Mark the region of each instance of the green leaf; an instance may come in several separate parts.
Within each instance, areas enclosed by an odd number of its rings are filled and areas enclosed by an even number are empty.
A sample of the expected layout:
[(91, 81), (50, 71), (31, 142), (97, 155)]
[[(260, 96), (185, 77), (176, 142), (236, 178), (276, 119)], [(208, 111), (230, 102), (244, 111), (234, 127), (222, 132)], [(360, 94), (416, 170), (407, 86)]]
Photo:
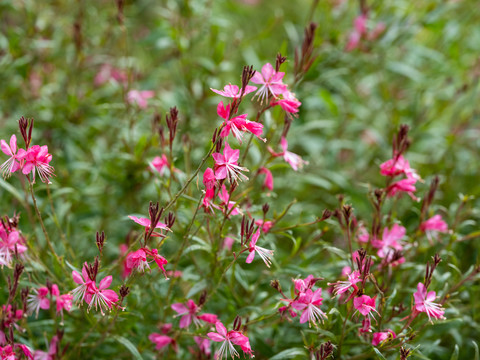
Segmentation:
[(132, 342), (124, 337), (116, 335), (112, 335), (113, 339), (115, 340), (126, 347), (131, 353), (135, 359), (139, 360), (143, 360), (143, 359), (136, 347)]
[(450, 359), (453, 360), (458, 360), (459, 352), (459, 348), (457, 344), (456, 343), (454, 351)]
[(474, 360), (480, 360), (479, 349), (479, 348), (476, 342), (472, 340), (473, 345), (475, 349), (475, 355)]
[(17, 191), (15, 187), (14, 187), (3, 179), (4, 178), (0, 178), (0, 186), (2, 187), (19, 201), (22, 205), (22, 206), (27, 207), (27, 205), (22, 195)]
[(291, 359), (295, 356), (305, 356), (306, 354), (304, 349), (302, 348), (290, 348), (292, 349), (285, 350), (281, 352), (270, 358), (270, 360)]
[(378, 349), (374, 347), (373, 349), (374, 351), (377, 355), (377, 357), (383, 360), (387, 360), (383, 355)]

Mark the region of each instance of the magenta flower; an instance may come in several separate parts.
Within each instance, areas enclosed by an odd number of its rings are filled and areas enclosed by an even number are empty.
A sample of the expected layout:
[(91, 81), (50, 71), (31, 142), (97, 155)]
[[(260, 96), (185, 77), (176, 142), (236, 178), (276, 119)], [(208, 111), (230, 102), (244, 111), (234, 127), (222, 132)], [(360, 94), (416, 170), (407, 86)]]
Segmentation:
[(28, 311), (31, 315), (31, 313), (35, 312), (37, 319), (38, 317), (39, 309), (48, 310), (50, 307), (50, 301), (48, 298), (49, 291), (47, 287), (42, 287), (37, 289), (33, 287), (33, 293), (29, 293), (27, 301), (28, 305)]
[(157, 333), (151, 333), (148, 338), (152, 342), (156, 345), (156, 350), (161, 350), (171, 344), (176, 351), (176, 344), (175, 339), (171, 338), (170, 336), (164, 335)]
[(20, 155), (16, 156), (24, 162), (22, 169), (22, 173), (26, 175), (32, 172), (33, 182), (35, 182), (35, 173), (37, 172), (40, 177), (42, 182), (50, 184), (49, 177), (54, 176), (54, 168), (51, 166), (49, 164), (52, 159), (52, 155), (48, 153), (48, 146), (46, 145), (42, 146), (34, 145)]
[(142, 249), (137, 250), (137, 251), (129, 253), (126, 258), (126, 267), (130, 270), (136, 269), (141, 272), (145, 272), (145, 268), (149, 269), (149, 266), (146, 258), (146, 254), (144, 250)]
[(271, 106), (280, 105), (283, 110), (288, 113), (297, 113), (302, 103), (296, 99), (294, 94), (287, 90), (285, 90), (280, 97), (272, 101)]
[(283, 84), (282, 80), (285, 74), (284, 72), (276, 72), (272, 65), (270, 63), (266, 63), (262, 68), (261, 74), (257, 70), (251, 80), (254, 83), (262, 86), (257, 90), (256, 95), (260, 100), (262, 104), (264, 100), (267, 101), (270, 96), (277, 98), (277, 96), (283, 93), (287, 89), (287, 85)]
[(261, 174), (265, 174), (265, 178), (264, 182), (263, 187), (268, 189), (271, 191), (272, 191), (274, 187), (273, 176), (270, 170), (264, 167), (263, 167), (259, 169), (258, 173)]
[(384, 332), (378, 332), (373, 334), (372, 343), (373, 346), (379, 346), (377, 345), (382, 344), (385, 342), (392, 340), (396, 338), (396, 334), (392, 330), (388, 329)]
[(292, 279), (293, 283), (294, 281), (295, 293), (298, 294), (303, 293), (312, 288), (315, 284), (318, 279), (314, 278), (312, 274), (310, 274), (304, 279)]
[(58, 357), (56, 356), (57, 352), (57, 348), (59, 341), (58, 336), (56, 335), (54, 336), (53, 336), (49, 346), (49, 348), (48, 352), (43, 351), (39, 350), (35, 350), (34, 354), (33, 355), (33, 360), (54, 360)]
[(197, 344), (199, 348), (201, 353), (205, 354), (208, 357), (206, 358), (210, 358), (211, 353), (210, 344), (210, 340), (199, 336), (194, 336), (194, 340), (196, 344)]
[(164, 257), (159, 254), (157, 249), (148, 250), (148, 249), (143, 248), (143, 250), (147, 252), (147, 256), (148, 254), (154, 260), (157, 265), (162, 271), (164, 274), (165, 279), (168, 280), (167, 272), (166, 271), (164, 267), (168, 262)]
[(393, 250), (402, 250), (403, 248), (401, 241), (405, 236), (407, 230), (402, 226), (398, 224), (394, 224), (391, 230), (384, 228), (382, 239), (381, 241), (374, 239), (372, 242), (372, 246), (378, 249), (378, 256), (382, 258), (388, 258), (389, 254), (391, 254)]
[(360, 333), (363, 333), (372, 332), (371, 326), (371, 322), (369, 317), (367, 317), (362, 320), (362, 326), (359, 330)]
[(148, 103), (148, 99), (152, 98), (155, 94), (154, 91), (147, 90), (143, 91), (135, 90), (130, 90), (127, 94), (127, 99), (128, 103), (132, 104), (136, 104), (140, 107), (138, 108), (144, 109), (147, 107)]
[[(135, 216), (127, 216), (132, 220), (136, 222), (136, 223), (145, 227), (145, 232), (147, 232), (150, 230), (151, 220), (147, 218), (139, 218)], [(163, 223), (159, 221), (154, 228), (158, 228), (164, 230), (170, 231), (172, 230)], [(165, 237), (165, 235), (161, 233), (155, 232), (153, 232), (151, 236), (156, 237)]]
[(230, 195), (226, 188), (224, 184), (222, 184), (222, 186), (219, 192), (218, 193), (218, 198), (222, 201), (220, 205), (222, 206), (221, 209), (224, 214), (233, 215), (231, 216), (237, 215), (242, 213), (242, 211), (236, 207), (237, 203), (233, 201), (230, 201)]
[(362, 315), (370, 317), (371, 315), (375, 320), (375, 318), (372, 312), (376, 312), (379, 316), (380, 315), (376, 309), (376, 296), (372, 298), (367, 295), (361, 295), (363, 296), (356, 297), (354, 300), (354, 306), (357, 311), (355, 312), (360, 312)]
[(357, 269), (346, 276), (348, 276), (348, 280), (344, 281), (338, 281), (334, 283), (329, 283), (326, 285), (333, 286), (333, 295), (335, 296), (340, 295), (346, 292), (351, 289), (353, 290), (351, 294), (347, 300), (347, 302), (354, 296), (355, 296), (358, 290), (358, 288), (355, 284), (361, 281), (360, 277), (360, 273)]
[(215, 161), (215, 178), (218, 180), (227, 179), (231, 183), (244, 180), (248, 180), (248, 177), (243, 174), (242, 171), (248, 171), (248, 169), (244, 167), (239, 166), (237, 162), (239, 157), (240, 150), (232, 150), (228, 143), (225, 143), (224, 151), (223, 154), (217, 153), (211, 154)]
[(201, 325), (200, 320), (204, 321), (208, 323), (215, 324), (218, 320), (217, 316), (213, 314), (208, 314), (196, 315), (200, 311), (200, 307), (196, 305), (193, 300), (189, 299), (185, 305), (181, 303), (176, 303), (171, 305), (172, 309), (177, 312), (176, 316), (182, 316), (179, 326), (180, 328), (184, 328), (189, 326), (193, 322), (197, 327)]
[(272, 221), (266, 221), (259, 219), (261, 220), (256, 220), (255, 223), (256, 225), (260, 226), (261, 230), (264, 234), (267, 234), (274, 225), (274, 222)]
[(406, 178), (408, 179), (403, 179), (396, 182), (389, 186), (387, 190), (387, 195), (388, 197), (392, 197), (399, 193), (403, 193), (404, 192), (408, 194), (412, 199), (412, 200), (417, 201), (417, 202), (421, 200), (418, 198), (413, 194), (416, 190), (415, 186), (414, 186), (417, 181), (416, 179), (410, 178)]
[[(235, 85), (230, 84), (225, 86), (223, 91), (210, 88), (212, 91), (222, 96), (230, 98), (236, 99), (240, 98), (241, 93), (239, 87)], [(244, 96), (256, 90), (257, 89), (255, 86), (251, 86), (247, 85), (245, 89)]]
[(260, 228), (258, 228), (256, 232), (252, 235), (252, 238), (249, 245), (249, 250), (250, 254), (248, 256), (246, 260), (246, 263), (251, 263), (253, 260), (255, 256), (255, 252), (257, 252), (262, 259), (268, 268), (271, 264), (271, 257), (273, 256), (274, 252), (273, 250), (269, 250), (258, 246), (256, 244), (260, 235)]
[(63, 320), (63, 310), (70, 311), (72, 307), (73, 297), (71, 294), (65, 294), (61, 295), (58, 287), (55, 283), (54, 285), (53, 283), (51, 293), (54, 297), (55, 295), (56, 305), (56, 311), (57, 315), (60, 314), (61, 316), (62, 322)]
[(23, 244), (23, 240), (19, 232), (20, 231), (10, 229), (8, 230), (4, 229), (3, 225), (0, 222), (0, 267), (6, 266), (10, 267), (12, 263), (13, 257), (15, 253), (20, 254), (24, 253), (28, 248)]
[(21, 167), (20, 160), (24, 158), (25, 154), (25, 150), (20, 148), (17, 155), (17, 143), (16, 136), (12, 134), (9, 144), (6, 143), (4, 139), (0, 140), (1, 149), (3, 153), (11, 157), (1, 165), (2, 173), (3, 177), (6, 178), (10, 177), (12, 173), (16, 171)]
[(89, 311), (93, 305), (97, 311), (99, 307), (102, 315), (105, 315), (103, 309), (111, 311), (112, 307), (118, 302), (119, 298), (116, 292), (107, 288), (111, 285), (112, 280), (112, 276), (110, 274), (100, 281), (98, 289), (93, 281), (89, 293), (88, 291), (85, 297), (85, 301), (89, 304), (87, 311)]
[(410, 167), (409, 162), (401, 155), (399, 155), (385, 162), (380, 165), (380, 170), (381, 175), (385, 176), (394, 177), (412, 171)]
[(232, 249), (232, 247), (235, 241), (233, 238), (229, 237), (225, 237), (222, 248), (228, 250), (226, 251), (231, 251)]
[(150, 164), (150, 167), (156, 171), (162, 176), (164, 175), (165, 171), (169, 169), (170, 167), (168, 160), (165, 154), (164, 153), (161, 157), (157, 156), (154, 158)]
[(227, 358), (230, 352), (232, 357), (240, 357), (237, 351), (233, 345), (237, 345), (241, 347), (242, 351), (246, 354), (254, 358), (252, 350), (250, 346), (248, 337), (242, 334), (241, 332), (232, 330), (227, 332), (227, 331), (223, 324), (219, 320), (215, 324), (217, 333), (213, 332), (209, 332), (207, 335), (212, 341), (217, 342), (222, 342), (222, 344), (215, 356), (215, 360), (223, 359), (223, 357)]
[(425, 312), (428, 317), (430, 322), (433, 323), (432, 318), (441, 319), (445, 319), (444, 315), (444, 309), (438, 304), (433, 302), (436, 298), (436, 291), (431, 291), (427, 293), (427, 289), (423, 283), (418, 283), (417, 288), (417, 292), (414, 293), (415, 305), (415, 309), (420, 312)]
[(73, 299), (77, 305), (83, 303), (88, 293), (94, 291), (95, 286), (95, 282), (90, 279), (87, 272), (86, 268), (87, 266), (86, 261), (82, 268), (81, 275), (77, 271), (72, 271), (72, 276), (75, 283), (79, 285), (79, 286), (69, 292), (73, 297)]
[(231, 131), (235, 137), (241, 144), (243, 139), (243, 133), (248, 132), (256, 136), (260, 139), (265, 142), (266, 140), (260, 137), (263, 131), (263, 125), (260, 123), (254, 122), (247, 120), (247, 114), (243, 114), (230, 119), (230, 103), (225, 107), (222, 101), (217, 105), (217, 114), (225, 120), (220, 135), (223, 138), (227, 138)]
[(298, 300), (293, 301), (291, 306), (297, 310), (303, 310), (303, 311), (300, 317), (300, 323), (309, 322), (309, 327), (313, 322), (313, 325), (317, 326), (317, 321), (321, 321), (323, 323), (324, 319), (327, 319), (327, 315), (321, 310), (320, 310), (319, 306), (322, 305), (323, 298), (321, 297), (322, 293), (322, 289), (320, 288), (314, 292), (310, 289), (308, 289), (303, 293), (299, 294)]

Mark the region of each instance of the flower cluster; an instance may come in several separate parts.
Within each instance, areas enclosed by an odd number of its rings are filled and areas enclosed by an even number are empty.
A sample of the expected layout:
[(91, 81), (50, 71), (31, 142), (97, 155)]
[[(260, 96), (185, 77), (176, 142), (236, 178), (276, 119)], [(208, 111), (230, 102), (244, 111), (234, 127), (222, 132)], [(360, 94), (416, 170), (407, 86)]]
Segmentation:
[(45, 287), (36, 288), (32, 289), (33, 293), (28, 294), (28, 310), (30, 314), (35, 313), (38, 318), (39, 309), (48, 310), (50, 307), (51, 301), (55, 301), (56, 305), (56, 313), (61, 316), (63, 321), (63, 310), (70, 311), (72, 307), (72, 303), (73, 297), (71, 294), (60, 294), (60, 292), (57, 284), (48, 283)]
[(0, 221), (0, 267), (6, 266), (11, 268), (14, 256), (23, 255), (27, 249), (25, 242), (19, 230), (17, 228), (16, 230), (17, 220), (11, 221), (7, 216), (6, 219), (8, 221)]

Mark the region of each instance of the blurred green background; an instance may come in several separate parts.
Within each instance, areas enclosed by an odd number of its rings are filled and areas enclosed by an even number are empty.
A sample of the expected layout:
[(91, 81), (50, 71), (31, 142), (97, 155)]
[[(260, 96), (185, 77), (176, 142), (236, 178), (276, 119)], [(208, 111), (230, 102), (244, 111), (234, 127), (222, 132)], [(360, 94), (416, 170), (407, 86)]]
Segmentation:
[[(265, 62), (274, 63), (278, 51), (289, 58), (283, 69), (286, 83), (293, 83), (294, 50), (302, 45), (304, 27), (311, 21), (318, 23), (315, 41), (317, 59), (310, 70), (293, 91), (303, 105), (289, 132), (289, 149), (310, 162), (301, 173), (292, 173), (290, 167), (278, 160), (271, 168), (275, 178), (275, 190), (270, 196), (254, 194), (252, 211), (257, 214), (265, 201), (279, 214), (293, 199), (297, 200), (283, 220), (283, 226), (312, 221), (326, 208), (336, 208), (339, 193), (355, 208), (355, 216), (368, 222), (372, 212), (367, 192), (385, 184), (377, 166), (391, 157), (391, 139), (401, 123), (409, 124), (412, 143), (406, 157), (426, 182), (417, 186), (417, 195), (422, 197), (434, 175), (440, 175), (441, 182), (434, 206), (455, 232), (437, 247), (443, 251), (442, 280), (454, 283), (473, 263), (478, 262), (478, 236), (462, 242), (455, 241), (478, 230), (480, 184), (479, 179), (480, 125), (478, 104), (480, 69), (480, 9), (478, 1), (367, 1), (369, 31), (382, 21), (386, 29), (376, 40), (363, 40), (360, 49), (344, 51), (355, 17), (360, 14), (359, 2), (338, 0), (320, 1), (247, 0), (241, 1), (125, 1), (122, 17), (114, 1), (62, 1), (4, 0), (0, 2), (0, 138), (7, 140), (14, 132), (20, 140), (17, 123), (20, 116), (35, 117), (34, 144), (48, 145), (56, 172), (51, 191), (57, 217), (52, 216), (43, 183), (34, 186), (50, 232), (59, 236), (57, 224), (63, 229), (76, 257), (70, 258), (76, 267), (95, 256), (94, 232), (104, 230), (108, 238), (106, 256), (109, 262), (119, 257), (118, 246), (135, 226), (126, 217), (130, 214), (147, 214), (148, 200), (167, 201), (171, 198), (164, 188), (165, 180), (147, 170), (149, 161), (162, 154), (157, 133), (152, 132), (152, 119), (157, 112), (163, 117), (170, 107), (176, 106), (181, 116), (174, 150), (176, 167), (183, 171), (182, 182), (193, 171), (208, 148), (214, 128), (220, 124), (215, 108), (220, 98), (209, 89), (220, 89), (229, 82), (239, 85), (242, 66), (253, 65), (258, 71)], [(421, 339), (418, 358), (449, 359), (457, 343), (461, 358), (473, 358), (474, 348), (471, 340), (479, 339), (478, 283), (458, 294), (454, 308), (447, 315), (449, 322), (428, 328)], [(21, 229), (26, 233), (41, 232), (30, 227), (25, 197), (18, 177), (0, 181), (0, 214), (12, 215), (14, 210), (22, 213)], [(320, 269), (320, 264), (331, 264), (335, 256), (318, 259), (311, 256), (297, 257), (276, 273), (287, 287), (291, 277), (316, 271), (326, 278), (336, 278), (343, 263)], [(123, 323), (132, 341), (150, 358), (154, 355), (146, 335), (154, 330), (155, 322), (126, 325), (130, 319), (146, 317), (135, 313)], [(177, 205), (177, 226), (186, 226), (202, 186), (192, 185)], [(409, 230), (416, 230), (420, 205), (402, 198), (393, 212)], [(97, 86), (93, 81), (104, 63), (124, 71), (129, 75), (126, 88), (113, 80)], [(267, 358), (289, 347), (289, 341), (272, 345), (286, 335), (276, 328), (275, 332), (264, 330), (274, 343), (251, 342)], [(127, 90), (152, 90), (156, 93), (145, 110), (125, 102)], [(276, 149), (283, 120), (280, 110), (266, 113), (265, 128), (278, 134), (269, 144)], [(271, 235), (279, 258), (292, 250), (287, 236)], [(162, 250), (168, 260), (176, 253), (182, 236), (174, 234)], [(319, 229), (302, 228), (288, 234), (293, 240), (318, 236)], [(424, 245), (422, 258), (413, 270), (420, 282), (424, 263), (435, 252)], [(255, 142), (246, 163), (258, 161), (266, 146)], [(179, 268), (186, 269), (186, 280), (196, 281), (198, 277), (186, 258)], [(105, 358), (118, 350), (111, 341), (96, 352)], [(335, 242), (340, 233), (327, 230), (324, 242)], [(157, 275), (153, 290), (162, 294), (166, 289)], [(252, 117), (258, 106), (245, 101), (243, 107)], [(129, 307), (142, 301), (140, 292), (129, 297)], [(272, 293), (265, 275), (261, 291)], [(155, 309), (154, 299), (143, 308)], [(45, 330), (39, 325), (37, 336)], [(31, 340), (34, 346), (43, 341)], [(147, 285), (145, 277), (138, 282)]]

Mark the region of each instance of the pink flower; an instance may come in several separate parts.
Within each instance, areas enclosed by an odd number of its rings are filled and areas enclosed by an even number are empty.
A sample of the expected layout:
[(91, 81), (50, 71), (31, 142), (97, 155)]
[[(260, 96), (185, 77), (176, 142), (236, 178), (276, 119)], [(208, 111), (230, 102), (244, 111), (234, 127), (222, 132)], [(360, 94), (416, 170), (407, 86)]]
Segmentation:
[(439, 232), (444, 233), (448, 232), (448, 227), (447, 223), (443, 221), (442, 216), (438, 214), (425, 221), (420, 225), (420, 230), (426, 233), (429, 240), (432, 242), (432, 233)]
[(155, 95), (154, 91), (145, 90), (145, 91), (134, 90), (130, 90), (127, 94), (127, 99), (128, 103), (133, 104), (137, 104), (141, 109), (145, 109), (148, 105), (148, 101), (147, 100), (151, 98)]
[(11, 266), (13, 257), (15, 253), (20, 254), (24, 253), (28, 249), (23, 243), (23, 241), (19, 231), (11, 229), (4, 229), (0, 222), (0, 267), (6, 266), (9, 267)]
[(230, 352), (232, 357), (240, 357), (233, 345), (237, 345), (241, 347), (242, 351), (246, 354), (250, 355), (250, 357), (254, 357), (250, 346), (248, 337), (247, 337), (240, 332), (232, 330), (227, 332), (227, 331), (223, 324), (218, 320), (215, 325), (217, 333), (213, 332), (209, 332), (207, 335), (212, 341), (217, 342), (223, 342), (215, 357), (216, 360), (223, 359), (223, 357), (227, 358)]
[(143, 249), (139, 249), (138, 251), (132, 252), (127, 255), (126, 262), (126, 267), (131, 270), (136, 269), (141, 272), (145, 272), (145, 268), (149, 269), (149, 267), (148, 263), (146, 259), (146, 254), (144, 250)]
[[(240, 91), (239, 87), (235, 85), (230, 84), (225, 86), (223, 91), (210, 88), (212, 91), (222, 96), (231, 98), (236, 99), (240, 98)], [(254, 86), (249, 86), (247, 85), (245, 89), (244, 96), (258, 89)]]
[(378, 346), (378, 345), (396, 338), (396, 334), (392, 330), (388, 329), (384, 332), (378, 332), (373, 334), (372, 343), (373, 346)]
[(230, 251), (232, 250), (232, 247), (235, 241), (233, 238), (229, 237), (225, 237), (223, 244), (223, 249), (227, 249), (225, 250)]
[(264, 234), (267, 234), (274, 225), (274, 222), (272, 221), (256, 220), (255, 223), (256, 225), (260, 226), (261, 230)]
[(25, 149), (18, 149), (18, 155), (17, 152), (17, 143), (16, 136), (12, 135), (10, 139), (10, 143), (8, 145), (4, 139), (0, 140), (1, 149), (3, 153), (11, 157), (1, 165), (2, 173), (3, 177), (6, 178), (10, 177), (12, 173), (18, 170), (21, 166), (20, 161), (25, 155)]
[(210, 340), (208, 339), (203, 338), (199, 336), (194, 336), (194, 340), (198, 346), (200, 350), (200, 352), (204, 354), (209, 358), (211, 354), (210, 345)]
[(385, 162), (380, 165), (380, 170), (381, 175), (386, 176), (393, 177), (413, 171), (410, 167), (409, 162), (401, 155), (399, 155)]
[(314, 278), (313, 275), (309, 274), (305, 279), (291, 279), (294, 283), (295, 290), (295, 294), (299, 294), (305, 292), (313, 287), (318, 279)]
[(18, 157), (18, 158), (24, 161), (24, 164), (22, 168), (22, 174), (28, 175), (31, 171), (33, 179), (33, 182), (35, 182), (35, 173), (37, 172), (40, 177), (42, 182), (50, 184), (49, 178), (54, 175), (54, 168), (51, 166), (49, 164), (52, 159), (52, 155), (48, 153), (48, 146), (46, 145), (40, 147), (39, 145), (34, 145), (20, 155), (20, 151)]
[(279, 105), (280, 105), (283, 110), (288, 113), (297, 113), (302, 103), (296, 99), (294, 94), (287, 90), (286, 90), (282, 93), (281, 98), (274, 99), (271, 103), (272, 106)]
[(269, 250), (258, 246), (256, 244), (260, 235), (260, 229), (258, 228), (256, 232), (252, 235), (252, 238), (249, 245), (249, 249), (250, 253), (246, 259), (246, 263), (251, 263), (253, 260), (255, 256), (255, 252), (257, 252), (262, 259), (268, 268), (271, 264), (271, 256), (272, 258), (274, 252), (273, 250)]
[(372, 298), (367, 295), (361, 295), (363, 296), (356, 297), (354, 300), (354, 305), (355, 309), (363, 315), (366, 316), (370, 317), (371, 316), (375, 318), (372, 312), (372, 311), (375, 312), (380, 315), (376, 309), (376, 296)]
[(391, 250), (402, 250), (403, 247), (400, 241), (404, 238), (406, 233), (406, 229), (402, 226), (398, 224), (394, 224), (391, 230), (384, 228), (382, 239), (381, 241), (374, 239), (372, 242), (372, 246), (379, 249), (377, 255), (382, 258), (387, 258), (389, 253), (391, 253)]
[(360, 333), (363, 333), (372, 332), (371, 327), (371, 322), (369, 317), (367, 317), (362, 320), (362, 326), (359, 330)]
[(273, 176), (270, 170), (264, 167), (260, 168), (258, 173), (261, 174), (265, 174), (265, 178), (263, 186), (271, 191), (273, 190), (274, 186), (273, 180)]
[(161, 350), (171, 344), (174, 348), (176, 351), (176, 344), (175, 339), (171, 338), (170, 336), (164, 335), (157, 333), (151, 333), (148, 338), (152, 342), (156, 345), (156, 350)]
[(262, 68), (261, 74), (257, 71), (251, 80), (253, 83), (261, 85), (261, 86), (257, 91), (255, 95), (260, 99), (261, 103), (268, 100), (269, 96), (273, 96), (275, 99), (279, 95), (283, 93), (287, 89), (287, 85), (283, 84), (282, 80), (285, 74), (286, 73), (280, 72), (276, 72), (272, 65), (270, 63), (266, 63)]
[(217, 153), (211, 154), (215, 161), (215, 177), (217, 180), (228, 179), (229, 182), (236, 182), (239, 180), (248, 180), (248, 177), (243, 174), (242, 171), (248, 171), (248, 169), (244, 167), (239, 166), (237, 162), (239, 157), (240, 150), (232, 150), (228, 143), (225, 143), (224, 151), (223, 154)]
[(57, 352), (57, 348), (59, 340), (57, 335), (53, 336), (49, 346), (49, 348), (48, 352), (45, 352), (40, 350), (36, 350), (33, 355), (33, 359), (36, 360), (54, 360), (58, 357), (56, 357)]
[(215, 324), (218, 320), (216, 315), (212, 314), (208, 314), (197, 315), (200, 309), (193, 300), (189, 299), (185, 305), (181, 303), (176, 303), (171, 305), (172, 309), (177, 312), (178, 316), (182, 316), (179, 326), (181, 328), (187, 327), (191, 324), (192, 320), (196, 326), (201, 326), (200, 320), (210, 323)]
[(431, 291), (427, 293), (427, 289), (423, 283), (418, 283), (417, 288), (417, 292), (414, 293), (415, 305), (415, 309), (420, 312), (425, 312), (428, 317), (430, 322), (433, 323), (432, 318), (441, 319), (445, 319), (444, 315), (444, 309), (438, 304), (433, 302), (436, 298), (436, 291)]
[(290, 165), (296, 172), (299, 168), (300, 170), (304, 165), (308, 165), (308, 161), (304, 161), (300, 156), (287, 150), (288, 148), (288, 143), (285, 137), (281, 137), (281, 146), (283, 150), (283, 152), (279, 153), (275, 153), (271, 148), (267, 148), (274, 157), (283, 156), (285, 161), (290, 164)]
[(143, 250), (148, 252), (147, 253), (147, 255), (151, 256), (157, 265), (162, 271), (164, 274), (166, 280), (168, 280), (168, 277), (166, 271), (164, 267), (168, 262), (164, 257), (159, 254), (157, 249), (153, 249), (149, 251), (146, 250), (149, 250), (144, 248)]
[(86, 269), (87, 264), (86, 261), (82, 268), (81, 275), (77, 271), (72, 271), (72, 276), (75, 283), (81, 285), (70, 291), (70, 293), (73, 297), (73, 299), (77, 305), (83, 302), (88, 293), (92, 292), (95, 287), (95, 282), (90, 279)]
[(300, 294), (297, 300), (292, 302), (292, 307), (298, 310), (303, 310), (300, 319), (300, 323), (304, 323), (308, 321), (310, 326), (313, 323), (316, 327), (317, 325), (316, 323), (319, 319), (323, 324), (323, 319), (327, 319), (327, 315), (318, 307), (322, 304), (323, 299), (321, 296), (322, 291), (321, 287), (314, 292), (310, 289), (307, 289), (305, 292)]
[(100, 281), (99, 287), (97, 288), (94, 281), (88, 293), (85, 295), (85, 300), (89, 305), (87, 311), (89, 311), (93, 305), (97, 311), (99, 307), (102, 315), (105, 315), (103, 309), (111, 311), (112, 308), (119, 299), (118, 295), (112, 290), (107, 289), (111, 284), (112, 280), (112, 276), (109, 275)]
[(359, 33), (355, 30), (354, 30), (352, 31), (351, 31), (348, 37), (348, 41), (345, 48), (345, 51), (349, 52), (355, 50), (359, 45), (361, 37), (361, 34)]
[(50, 307), (50, 301), (47, 297), (49, 293), (48, 287), (42, 287), (37, 289), (33, 288), (34, 293), (30, 293), (27, 300), (28, 304), (28, 309), (29, 313), (35, 312), (37, 319), (38, 315), (39, 309), (48, 310)]
[(358, 228), (357, 233), (357, 238), (358, 242), (363, 243), (368, 243), (369, 239), (369, 233), (365, 226), (361, 223)]
[(335, 296), (340, 295), (346, 292), (352, 288), (352, 292), (350, 296), (347, 300), (347, 302), (354, 296), (355, 296), (358, 290), (358, 288), (355, 284), (361, 281), (360, 277), (360, 273), (357, 269), (346, 276), (348, 276), (348, 280), (344, 281), (338, 281), (334, 283), (329, 283), (326, 285), (333, 286), (333, 295)]
[(249, 132), (265, 142), (266, 140), (260, 137), (263, 131), (263, 125), (260, 123), (254, 122), (247, 120), (247, 114), (243, 114), (230, 119), (230, 103), (225, 107), (222, 101), (217, 105), (217, 114), (225, 120), (220, 135), (222, 138), (226, 138), (231, 131), (236, 139), (242, 144), (243, 134), (245, 132)]
[(221, 208), (223, 213), (226, 214), (234, 216), (243, 213), (238, 209), (236, 202), (230, 201), (230, 195), (226, 188), (224, 184), (223, 183), (221, 189), (218, 193), (218, 195), (219, 199), (223, 202), (221, 204), (222, 208)]
[(127, 82), (128, 78), (127, 74), (123, 71), (112, 66), (108, 64), (103, 64), (98, 72), (95, 77), (94, 82), (95, 85), (98, 86), (102, 85), (112, 79), (113, 80), (119, 83), (125, 84)]
[[(147, 232), (150, 230), (151, 220), (147, 218), (139, 218), (135, 216), (127, 216), (132, 220), (136, 222), (136, 223), (145, 227), (145, 232)], [(154, 228), (158, 228), (164, 230), (170, 231), (172, 230), (163, 223), (159, 221)], [(155, 232), (153, 232), (151, 236), (156, 237), (165, 237), (165, 235), (161, 233)]]
[(165, 154), (164, 153), (161, 157), (157, 156), (154, 158), (150, 164), (150, 167), (155, 170), (162, 176), (163, 176), (166, 170), (169, 170), (170, 166), (167, 158)]
[(416, 190), (415, 186), (414, 185), (417, 181), (416, 179), (410, 178), (406, 178), (408, 179), (403, 179), (390, 185), (387, 190), (387, 195), (388, 197), (392, 197), (396, 195), (398, 193), (406, 192), (412, 199), (412, 200), (417, 201), (417, 202), (421, 200), (418, 198), (413, 194)]

